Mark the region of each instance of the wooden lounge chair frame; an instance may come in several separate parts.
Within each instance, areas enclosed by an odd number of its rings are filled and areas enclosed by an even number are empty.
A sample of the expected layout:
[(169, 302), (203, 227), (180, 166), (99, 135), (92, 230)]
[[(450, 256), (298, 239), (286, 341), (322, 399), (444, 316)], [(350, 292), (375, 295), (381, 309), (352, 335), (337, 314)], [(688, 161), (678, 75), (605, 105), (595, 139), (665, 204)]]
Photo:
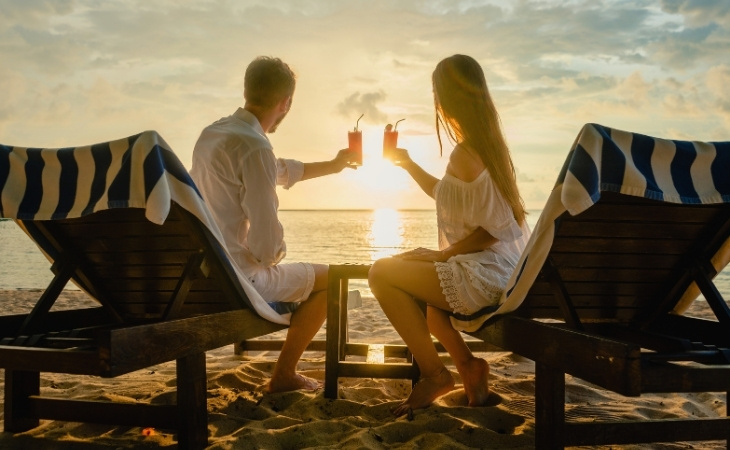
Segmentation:
[[(564, 212), (557, 221), (553, 244), (540, 273), (520, 307), (511, 314), (493, 317), (478, 331), (470, 334), (485, 341), (533, 360), (536, 366), (536, 448), (562, 448), (566, 446), (708, 440), (730, 440), (730, 417), (633, 421), (566, 421), (565, 373), (628, 397), (635, 397), (645, 393), (718, 392), (730, 395), (730, 309), (712, 281), (718, 270), (711, 260), (730, 238), (730, 204), (693, 205), (668, 203), (604, 191), (599, 201), (576, 217)], [(694, 282), (719, 320), (705, 320), (672, 313), (685, 292)]]
[[(270, 333), (285, 328), (260, 317), (254, 312), (224, 252), (207, 228), (186, 210), (173, 202), (169, 216), (162, 226), (146, 220), (144, 209), (126, 208), (104, 210), (80, 218), (45, 221), (17, 221), (49, 256), (55, 276), (29, 315), (0, 316), (0, 367), (5, 369), (4, 431), (21, 432), (34, 428), (44, 419), (175, 429), (180, 449), (198, 449), (208, 446), (205, 351)], [(169, 361), (176, 361), (177, 379), (177, 403), (173, 405), (136, 404), (49, 398), (40, 395), (40, 371), (114, 377)], [(101, 303), (97, 308), (62, 311), (50, 311), (54, 301), (70, 279)]]

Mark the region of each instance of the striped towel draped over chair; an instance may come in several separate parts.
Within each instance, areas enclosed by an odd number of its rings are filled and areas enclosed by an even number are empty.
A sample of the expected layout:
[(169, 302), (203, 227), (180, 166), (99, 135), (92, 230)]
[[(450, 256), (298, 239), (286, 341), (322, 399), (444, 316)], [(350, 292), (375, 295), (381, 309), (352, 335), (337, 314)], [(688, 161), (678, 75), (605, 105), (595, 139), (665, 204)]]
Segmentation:
[[(556, 221), (565, 211), (574, 216), (588, 209), (600, 199), (602, 192), (613, 192), (667, 202), (686, 204), (730, 203), (730, 142), (706, 142), (667, 140), (610, 128), (596, 124), (586, 124), (578, 134), (524, 252), (509, 282), (496, 310), (484, 315), (468, 317), (452, 317), (453, 326), (466, 331), (476, 331), (493, 315), (511, 312), (518, 308), (541, 270), (553, 242)], [(727, 264), (727, 255), (715, 262), (719, 270)]]
[[(154, 131), (146, 131), (134, 136), (94, 145), (68, 148), (29, 148), (0, 145), (0, 217), (22, 220), (49, 220), (79, 218), (101, 210), (117, 208), (144, 208), (146, 219), (157, 224), (164, 223), (170, 210), (170, 202), (174, 201), (199, 219), (223, 246), (222, 236), (201, 196), (184, 166), (160, 135)], [(239, 280), (257, 313), (275, 323), (288, 324), (290, 313), (280, 314), (263, 300), (237, 266), (233, 265)]]

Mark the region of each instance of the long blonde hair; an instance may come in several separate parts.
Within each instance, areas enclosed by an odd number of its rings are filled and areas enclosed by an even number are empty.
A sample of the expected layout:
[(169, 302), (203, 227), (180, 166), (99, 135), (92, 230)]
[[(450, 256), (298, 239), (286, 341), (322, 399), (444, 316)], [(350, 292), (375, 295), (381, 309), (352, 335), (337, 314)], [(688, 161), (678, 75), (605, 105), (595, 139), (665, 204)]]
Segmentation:
[(519, 225), (524, 222), (526, 214), (524, 204), (517, 187), (515, 170), (508, 147), (504, 138), (499, 117), (488, 90), (484, 74), (478, 62), (471, 57), (457, 54), (442, 60), (434, 70), (432, 78), (436, 111), (436, 128), (440, 146), (442, 125), (452, 143), (464, 145), (478, 154), (498, 188), (512, 209), (514, 216)]

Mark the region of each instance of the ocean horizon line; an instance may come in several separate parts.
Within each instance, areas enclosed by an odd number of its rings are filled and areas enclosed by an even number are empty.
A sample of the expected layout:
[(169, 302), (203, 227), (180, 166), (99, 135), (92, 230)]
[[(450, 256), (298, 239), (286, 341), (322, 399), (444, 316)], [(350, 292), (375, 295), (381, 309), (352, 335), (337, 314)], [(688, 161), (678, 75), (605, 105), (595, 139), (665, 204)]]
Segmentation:
[[(354, 212), (360, 212), (381, 210), (385, 210), (406, 211), (404, 212), (414, 211), (419, 212), (424, 211), (431, 211), (435, 212), (436, 208), (397, 208), (383, 207), (381, 208), (281, 208), (277, 211), (291, 211), (314, 212), (318, 211), (345, 212), (351, 211)], [(527, 212), (534, 211), (532, 212), (542, 211), (543, 208), (527, 208)]]
[[(413, 211), (419, 212), (424, 211), (431, 211), (435, 212), (436, 208), (396, 208), (385, 207), (381, 208), (281, 208), (277, 211), (288, 211), (315, 212), (319, 211), (332, 212), (360, 212), (382, 210), (391, 210), (408, 212)], [(542, 208), (527, 208), (527, 211), (542, 211)], [(13, 220), (13, 218), (4, 217), (0, 217), (0, 221)]]
[(436, 211), (436, 208), (399, 208), (383, 207), (381, 208), (281, 208), (277, 211), (291, 211), (314, 212), (321, 211), (330, 212), (362, 212), (382, 210), (409, 211)]

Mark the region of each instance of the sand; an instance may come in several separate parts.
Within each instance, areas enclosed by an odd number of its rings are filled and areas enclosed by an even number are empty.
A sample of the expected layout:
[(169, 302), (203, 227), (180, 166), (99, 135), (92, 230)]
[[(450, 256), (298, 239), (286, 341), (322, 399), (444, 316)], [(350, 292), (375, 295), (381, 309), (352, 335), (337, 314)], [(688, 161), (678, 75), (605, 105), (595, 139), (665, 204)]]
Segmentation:
[[(467, 448), (528, 449), (534, 446), (534, 365), (531, 361), (507, 352), (481, 353), (491, 365), (493, 400), (489, 407), (467, 408), (463, 389), (458, 389), (440, 398), (429, 408), (416, 411), (411, 420), (406, 417), (395, 419), (388, 410), (409, 394), (411, 382), (400, 380), (343, 378), (340, 382), (339, 400), (324, 399), (323, 388), (315, 392), (294, 392), (271, 395), (262, 393), (261, 387), (267, 380), (278, 352), (251, 352), (246, 355), (235, 355), (231, 345), (207, 353), (208, 382), (209, 444), (211, 449), (280, 449), (325, 448), (361, 449), (406, 448), (463, 449)], [(572, 419), (590, 416), (600, 419), (643, 419), (677, 417), (715, 417), (725, 414), (725, 393), (649, 395), (631, 399), (601, 389), (568, 375), (566, 379), (567, 412)], [(141, 428), (51, 421), (41, 421), (41, 426), (24, 433), (0, 433), (0, 449), (18, 449), (177, 448), (170, 430), (146, 430)], [(174, 401), (175, 363), (167, 363), (112, 379), (45, 373), (41, 375), (42, 394), (76, 398), (161, 403)], [(401, 343), (373, 298), (363, 297), (363, 307), (349, 311), (351, 342)], [(37, 290), (0, 291), (4, 314), (27, 312), (39, 294)], [(324, 380), (324, 352), (306, 352), (298, 366), (308, 376)], [(651, 449), (726, 448), (723, 442), (688, 443), (598, 447), (603, 448)], [(79, 291), (63, 291), (54, 308), (75, 308), (90, 303)], [(444, 361), (459, 382), (458, 374), (445, 354)], [(708, 315), (708, 311), (698, 307), (689, 312), (695, 315)], [(282, 339), (284, 331), (266, 337)], [(324, 328), (315, 339), (324, 339)]]

